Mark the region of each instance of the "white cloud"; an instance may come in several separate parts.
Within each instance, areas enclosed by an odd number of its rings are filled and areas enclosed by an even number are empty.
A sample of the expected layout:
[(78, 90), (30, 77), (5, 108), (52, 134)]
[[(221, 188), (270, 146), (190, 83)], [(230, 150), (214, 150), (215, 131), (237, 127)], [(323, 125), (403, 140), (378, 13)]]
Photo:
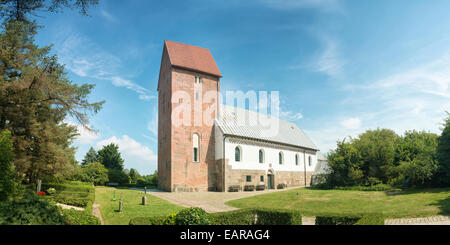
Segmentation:
[(104, 140), (97, 142), (96, 146), (97, 150), (109, 144), (113, 143), (118, 145), (122, 156), (125, 161), (125, 168), (135, 168), (141, 173), (147, 172), (148, 169), (156, 169), (157, 163), (157, 155), (147, 146), (143, 145), (127, 135), (122, 135), (122, 137), (118, 138), (114, 136)]
[(158, 116), (157, 107), (154, 107), (153, 111), (153, 115), (152, 119), (148, 122), (147, 127), (147, 129), (151, 132), (153, 136), (157, 137), (158, 135)]
[(105, 51), (98, 45), (97, 45), (88, 38), (76, 33), (62, 33), (57, 41), (56, 40), (55, 49), (59, 58), (66, 66), (66, 68), (79, 76), (109, 81), (116, 87), (124, 87), (137, 93), (140, 100), (149, 100), (155, 97), (149, 90), (128, 79), (123, 78), (119, 74), (119, 70), (123, 67), (121, 59)]
[(361, 126), (361, 120), (358, 118), (349, 118), (342, 120), (340, 123), (344, 128), (349, 129), (359, 129)]
[(280, 111), (280, 118), (284, 119), (288, 121), (296, 121), (304, 117), (303, 116), (301, 113), (299, 113), (291, 111)]
[(77, 130), (79, 135), (74, 139), (81, 144), (93, 144), (96, 140), (100, 138), (100, 134), (97, 132), (93, 130), (89, 130), (82, 126), (82, 125), (74, 123), (75, 122), (71, 121), (66, 120), (65, 123), (72, 126), (76, 126)]
[(344, 64), (344, 62), (340, 56), (338, 50), (339, 48), (337, 40), (331, 38), (323, 35), (320, 39), (323, 44), (323, 49), (319, 55), (313, 63), (313, 70), (318, 72), (322, 72), (332, 77), (336, 76), (340, 74)]

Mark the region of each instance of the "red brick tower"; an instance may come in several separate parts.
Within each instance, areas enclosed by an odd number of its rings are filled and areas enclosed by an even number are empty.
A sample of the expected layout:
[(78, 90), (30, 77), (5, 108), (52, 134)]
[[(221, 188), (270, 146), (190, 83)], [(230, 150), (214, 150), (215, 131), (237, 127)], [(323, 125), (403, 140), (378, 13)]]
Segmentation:
[(215, 172), (214, 125), (210, 120), (205, 120), (205, 112), (209, 117), (213, 119), (218, 107), (218, 97), (221, 74), (209, 50), (194, 46), (165, 40), (158, 83), (158, 180), (159, 188), (168, 191), (200, 191), (215, 190), (216, 176)]

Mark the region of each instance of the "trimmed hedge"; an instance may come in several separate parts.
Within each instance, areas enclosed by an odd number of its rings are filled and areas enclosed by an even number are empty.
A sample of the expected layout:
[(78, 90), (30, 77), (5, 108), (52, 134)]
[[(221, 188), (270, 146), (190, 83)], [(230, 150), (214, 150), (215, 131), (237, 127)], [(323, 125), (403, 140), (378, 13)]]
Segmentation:
[(193, 207), (189, 208), (183, 209), (176, 214), (175, 219), (175, 224), (178, 225), (209, 225), (212, 223), (209, 214), (204, 210), (200, 208), (196, 207)]
[(213, 225), (252, 225), (254, 224), (255, 216), (255, 211), (251, 209), (244, 209), (240, 210), (226, 212), (214, 213), (210, 214), (212, 221)]
[(95, 190), (93, 185), (89, 183), (74, 181), (63, 183), (46, 183), (42, 185), (42, 190), (46, 191), (50, 188), (55, 188), (56, 192), (50, 195), (46, 195), (46, 198), (55, 202), (90, 209), (95, 199)]
[(253, 185), (245, 185), (244, 187), (244, 191), (254, 191), (255, 190), (255, 186)]
[(237, 192), (241, 190), (241, 186), (237, 185), (231, 185), (233, 186), (229, 186), (228, 191), (231, 192)]
[(355, 215), (333, 215), (317, 216), (316, 219), (315, 224), (318, 225), (384, 225), (384, 218), (382, 214), (357, 214)]
[(140, 217), (132, 218), (129, 223), (129, 225), (164, 225), (166, 218), (167, 217), (161, 216), (156, 216), (154, 217)]
[(95, 216), (85, 211), (80, 211), (72, 209), (63, 209), (62, 212), (63, 216), (66, 218), (67, 222), (71, 225), (100, 225), (101, 223), (99, 219)]
[(301, 225), (302, 223), (302, 218), (301, 214), (297, 211), (292, 210), (274, 209), (257, 209), (256, 212), (257, 216), (257, 220), (256, 225)]
[(257, 191), (265, 190), (265, 185), (257, 185), (256, 188)]

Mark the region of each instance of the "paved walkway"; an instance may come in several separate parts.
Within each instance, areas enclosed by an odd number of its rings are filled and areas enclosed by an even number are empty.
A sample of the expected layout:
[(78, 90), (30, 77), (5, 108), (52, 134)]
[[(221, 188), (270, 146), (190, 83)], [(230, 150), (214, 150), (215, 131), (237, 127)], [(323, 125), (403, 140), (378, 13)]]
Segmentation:
[(434, 216), (430, 217), (412, 218), (391, 219), (386, 219), (385, 221), (385, 225), (450, 225), (450, 216)]
[(57, 203), (56, 202), (56, 206), (59, 206), (63, 208), (61, 209), (74, 209), (79, 211), (83, 211), (84, 209), (84, 208), (73, 206), (65, 204)]
[[(291, 187), (286, 189), (274, 190), (254, 191), (228, 192), (166, 192), (154, 189), (147, 190), (147, 193), (164, 199), (181, 206), (188, 207), (199, 207), (210, 213), (230, 211), (239, 209), (226, 205), (225, 206), (225, 202), (236, 199), (274, 192), (283, 191), (291, 189), (300, 188), (298, 187)], [(142, 189), (136, 189), (142, 191)]]

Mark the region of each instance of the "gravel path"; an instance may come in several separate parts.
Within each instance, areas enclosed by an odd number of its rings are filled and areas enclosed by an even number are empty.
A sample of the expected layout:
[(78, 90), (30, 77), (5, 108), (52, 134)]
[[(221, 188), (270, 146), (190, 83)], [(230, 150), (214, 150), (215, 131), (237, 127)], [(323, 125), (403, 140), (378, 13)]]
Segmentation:
[(92, 214), (100, 219), (101, 223), (101, 225), (104, 225), (104, 221), (101, 214), (99, 207), (100, 207), (100, 204), (94, 203), (93, 205)]

